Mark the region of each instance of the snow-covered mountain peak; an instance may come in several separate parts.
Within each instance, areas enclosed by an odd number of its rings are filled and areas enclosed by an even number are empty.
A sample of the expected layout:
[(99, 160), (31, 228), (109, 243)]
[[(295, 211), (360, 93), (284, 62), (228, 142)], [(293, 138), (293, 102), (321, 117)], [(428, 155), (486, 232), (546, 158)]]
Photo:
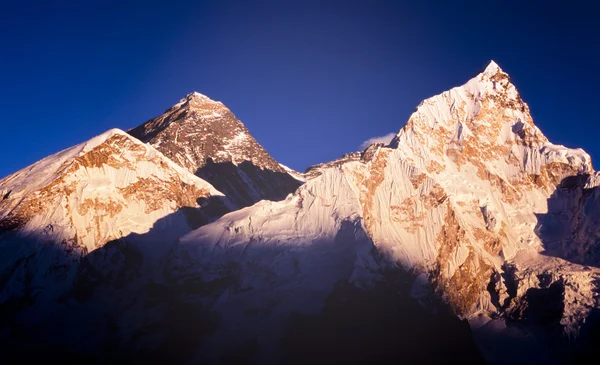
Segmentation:
[[(125, 273), (130, 271), (128, 253), (144, 251), (144, 265), (153, 265), (164, 256), (178, 237), (220, 216), (229, 210), (229, 203), (223, 195), (210, 184), (177, 165), (151, 146), (143, 143), (119, 129), (112, 129), (85, 142), (47, 157), (1, 180), (0, 185), (0, 247), (4, 253), (0, 259), (0, 304), (12, 297), (28, 297), (32, 303), (39, 301), (40, 305), (55, 305), (56, 298), (72, 291), (79, 261), (85, 261), (90, 270), (107, 278), (120, 275), (125, 281)], [(28, 263), (22, 264), (25, 257)]]
[(213, 100), (207, 96), (198, 92), (194, 91), (194, 92), (188, 94), (183, 98), (174, 106), (180, 106), (184, 105), (191, 108), (224, 108), (225, 106), (219, 101)]
[(85, 169), (98, 168), (105, 169), (109, 166), (116, 169), (125, 168), (134, 169), (136, 163), (145, 163), (149, 161), (157, 161), (163, 166), (181, 175), (186, 182), (205, 186), (211, 195), (223, 195), (209, 184), (197, 177), (189, 173), (165, 157), (150, 145), (145, 144), (118, 128), (113, 128), (80, 144), (51, 155), (1, 180), (0, 187), (3, 191), (11, 191), (12, 197), (19, 196), (25, 196), (48, 185), (52, 185), (81, 168)]
[(0, 233), (11, 232), (39, 235), (51, 228), (53, 240), (67, 242), (89, 252), (111, 240), (130, 233), (143, 233), (148, 231), (157, 220), (182, 208), (199, 209), (198, 199), (224, 195), (210, 184), (175, 164), (150, 145), (145, 144), (119, 129), (112, 129), (85, 142), (47, 157), (1, 180), (0, 187), (3, 197), (0, 203)]
[[(194, 274), (214, 281), (213, 273), (235, 262), (243, 278), (254, 278), (250, 286), (276, 293), (293, 284), (316, 292), (340, 278), (357, 285), (364, 285), (379, 268), (370, 256), (374, 245), (381, 257), (420, 275), (421, 281), (428, 282), (461, 316), (506, 313), (508, 307), (528, 302), (525, 291), (538, 285), (539, 277), (549, 265), (561, 265), (538, 253), (554, 245), (542, 232), (556, 228), (555, 209), (562, 213), (562, 205), (552, 198), (564, 181), (585, 180), (592, 170), (589, 156), (582, 150), (551, 144), (534, 124), (528, 108), (507, 75), (494, 63), (466, 83), (423, 101), (389, 145), (373, 145), (364, 151), (329, 163), (316, 166), (304, 173), (307, 182), (282, 202), (263, 202), (229, 215), (182, 238), (179, 252), (175, 251), (173, 270), (183, 277)], [(566, 301), (560, 320), (571, 325), (573, 313), (584, 313), (580, 303), (594, 288), (588, 284)], [(568, 269), (558, 268), (559, 275), (573, 282), (591, 280), (599, 273), (590, 271), (578, 277)], [(302, 250), (319, 252), (304, 263), (282, 263)], [(335, 272), (334, 263), (343, 256), (333, 248), (338, 244), (339, 250), (349, 250), (346, 263)], [(330, 274), (311, 277), (321, 263), (331, 270)], [(513, 292), (513, 281), (525, 276), (529, 281), (515, 284), (520, 290)], [(579, 252), (587, 251), (592, 242), (577, 245)], [(347, 233), (342, 226), (353, 222)], [(522, 271), (516, 278), (514, 267)], [(265, 260), (265, 252), (274, 255)]]
[[(89, 151), (94, 148), (103, 143), (112, 136), (119, 135), (125, 136), (127, 138), (131, 138), (128, 134), (122, 130), (117, 128), (112, 128), (101, 134), (97, 136), (90, 139), (82, 144), (83, 146), (82, 150)], [(134, 143), (138, 143), (135, 140)]]
[(551, 144), (541, 131), (534, 123), (527, 105), (522, 99), (508, 76), (492, 61), (484, 71), (471, 79), (465, 84), (424, 100), (392, 141), (389, 147), (401, 149), (403, 156), (416, 164), (416, 166), (432, 174), (449, 173), (454, 170), (462, 171), (462, 166), (469, 165), (474, 167), (477, 174), (483, 178), (488, 172), (507, 180), (540, 173), (542, 166), (551, 161), (568, 165), (573, 171), (586, 172), (592, 171), (591, 159), (585, 152)]
[(483, 71), (464, 85), (471, 93), (480, 93), (479, 97), (484, 97), (490, 95), (516, 100), (520, 98), (515, 86), (511, 83), (509, 75), (505, 72), (492, 60)]
[[(0, 306), (14, 311), (17, 325), (5, 321), (0, 333), (32, 333), (34, 339), (53, 339), (53, 334), (71, 333), (68, 343), (83, 343), (76, 335), (86, 333), (95, 353), (102, 354), (109, 348), (130, 348), (148, 358), (170, 347), (184, 363), (218, 363), (237, 360), (220, 356), (234, 353), (275, 355), (270, 363), (281, 363), (276, 344), (300, 343), (299, 350), (317, 359), (325, 345), (310, 353), (305, 336), (339, 338), (334, 335), (314, 336), (342, 322), (341, 331), (349, 333), (354, 348), (361, 328), (392, 324), (411, 338), (415, 328), (427, 328), (419, 319), (402, 326), (390, 321), (408, 308), (416, 308), (412, 299), (437, 312), (435, 323), (444, 316), (446, 307), (470, 321), (483, 349), (498, 347), (504, 362), (524, 359), (497, 345), (496, 336), (531, 338), (554, 347), (561, 335), (577, 335), (599, 309), (600, 255), (598, 232), (600, 225), (600, 173), (593, 174), (590, 158), (584, 151), (551, 144), (537, 127), (509, 77), (494, 62), (463, 85), (424, 100), (390, 144), (372, 144), (368, 148), (310, 168), (302, 174), (274, 161), (226, 106), (198, 93), (189, 94), (163, 114), (128, 132), (113, 129), (0, 180)], [(383, 343), (366, 333), (369, 340), (390, 347), (402, 342), (386, 330)], [(322, 315), (324, 327), (295, 327), (294, 322), (313, 322)], [(30, 303), (35, 303), (45, 328), (36, 323)], [(363, 320), (362, 314), (383, 310), (383, 314)], [(298, 342), (287, 333), (305, 333)], [(331, 313), (347, 313), (332, 323)], [(21, 338), (25, 348), (30, 349), (30, 337)], [(358, 317), (361, 326), (345, 326)], [(63, 317), (55, 316), (51, 306), (60, 309)], [(436, 333), (457, 333), (435, 329)]]
[(485, 74), (491, 76), (492, 76), (498, 73), (499, 72), (503, 72), (499, 66), (495, 61), (491, 60), (490, 62), (483, 72), (483, 74)]

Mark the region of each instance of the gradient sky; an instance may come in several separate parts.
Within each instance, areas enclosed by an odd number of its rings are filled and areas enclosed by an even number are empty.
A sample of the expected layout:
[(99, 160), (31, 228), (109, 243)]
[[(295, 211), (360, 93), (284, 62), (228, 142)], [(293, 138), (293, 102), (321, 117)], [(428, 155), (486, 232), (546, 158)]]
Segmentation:
[(600, 29), (597, 6), (591, 1), (456, 1), (249, 1), (14, 1), (2, 1), (0, 12), (0, 178), (46, 156), (86, 140), (113, 127), (129, 129), (161, 113), (189, 92), (197, 91), (226, 104), (276, 160), (300, 171), (313, 164), (328, 161), (356, 149), (368, 138), (399, 131), (421, 100), (461, 84), (483, 70), (493, 58), (509, 75), (531, 108), (535, 123), (552, 142), (585, 149), (595, 160), (600, 158), (598, 123)]

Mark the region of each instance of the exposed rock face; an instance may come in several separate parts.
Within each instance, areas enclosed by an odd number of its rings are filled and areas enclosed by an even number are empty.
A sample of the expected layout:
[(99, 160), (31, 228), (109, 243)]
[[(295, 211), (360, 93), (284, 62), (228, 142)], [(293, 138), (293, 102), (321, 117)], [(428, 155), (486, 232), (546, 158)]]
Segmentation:
[[(3, 312), (3, 320), (15, 320), (10, 324), (16, 326), (23, 321), (35, 324), (35, 315), (21, 313), (29, 307), (50, 313), (61, 306), (59, 302), (77, 294), (76, 289), (82, 280), (99, 279), (113, 282), (133, 280), (168, 252), (176, 239), (194, 228), (213, 220), (228, 210), (223, 195), (209, 184), (176, 165), (150, 146), (144, 144), (122, 131), (113, 129), (91, 140), (48, 157), (1, 180), (0, 189), (6, 192), (0, 203), (0, 287), (0, 306)], [(141, 246), (146, 253), (143, 257), (138, 254)]]
[(334, 167), (338, 167), (347, 162), (352, 161), (356, 161), (360, 160), (361, 156), (361, 152), (354, 152), (345, 154), (340, 158), (329, 162), (323, 163), (308, 167), (303, 174), (304, 179), (310, 179), (321, 175), (324, 169)]
[(194, 91), (161, 115), (129, 131), (131, 135), (155, 147), (171, 160), (212, 184), (240, 207), (249, 206), (261, 200), (281, 200), (296, 189), (301, 183), (293, 177), (271, 157), (263, 147), (253, 138), (248, 130), (226, 106)]
[[(549, 287), (548, 297), (561, 301), (551, 305), (549, 317), (558, 327), (557, 336), (577, 333), (597, 306), (599, 213), (596, 207), (598, 177), (593, 172), (590, 158), (584, 151), (551, 144), (533, 122), (527, 105), (523, 102), (507, 75), (493, 62), (482, 72), (466, 84), (423, 101), (389, 146), (375, 145), (360, 153), (309, 169), (305, 174), (306, 183), (283, 202), (257, 204), (197, 230), (182, 238), (171, 259), (171, 273), (182, 280), (214, 281), (232, 273), (221, 268), (234, 267), (240, 292), (229, 291), (228, 305), (218, 309), (226, 317), (237, 317), (236, 313), (249, 309), (268, 287), (272, 304), (264, 320), (278, 323), (283, 313), (314, 310), (339, 279), (367, 289), (380, 277), (382, 271), (399, 266), (415, 275), (413, 296), (425, 303), (434, 291), (461, 317), (481, 324), (481, 318), (524, 321), (527, 325), (538, 326), (540, 322), (533, 314)], [(293, 303), (286, 302), (292, 287), (299, 292), (312, 293)], [(507, 354), (497, 352), (487, 354), (492, 360)], [(582, 267), (583, 262), (595, 267)]]
[[(470, 363), (483, 362), (471, 335), (489, 362), (572, 361), (576, 349), (583, 360), (593, 359), (594, 320), (598, 318), (600, 271), (600, 174), (594, 172), (587, 153), (553, 144), (539, 130), (507, 74), (492, 62), (483, 72), (465, 84), (423, 101), (389, 145), (377, 144), (334, 161), (310, 168), (301, 176), (274, 161), (225, 106), (193, 93), (162, 115), (129, 132), (147, 144), (114, 130), (89, 142), (57, 154), (0, 181), (0, 268), (0, 309), (9, 315), (0, 318), (1, 351), (28, 348), (31, 342), (52, 340), (48, 354), (58, 345), (69, 346), (77, 335), (78, 350), (94, 361), (197, 363), (303, 363), (319, 358), (327, 362), (391, 363), (400, 359), (438, 363), (450, 359)], [(191, 174), (205, 177), (234, 201), (233, 206), (210, 184)], [(207, 224), (216, 216), (235, 210)], [(301, 184), (290, 173), (306, 181)]]

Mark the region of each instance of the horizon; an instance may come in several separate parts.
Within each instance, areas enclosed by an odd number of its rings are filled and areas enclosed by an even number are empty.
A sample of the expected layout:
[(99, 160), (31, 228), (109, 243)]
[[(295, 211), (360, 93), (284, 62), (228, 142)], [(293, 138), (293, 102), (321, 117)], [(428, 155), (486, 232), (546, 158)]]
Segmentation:
[[(463, 84), (494, 60), (510, 77), (531, 110), (534, 122), (552, 143), (585, 150), (594, 161), (600, 152), (590, 132), (598, 120), (594, 104), (596, 86), (600, 80), (591, 56), (598, 38), (597, 25), (584, 19), (594, 13), (581, 7), (546, 7), (540, 17), (534, 4), (523, 5), (514, 13), (509, 5), (501, 7), (475, 2), (465, 7), (397, 4), (393, 2), (326, 2), (314, 10), (307, 2), (236, 4), (202, 2), (192, 5), (179, 2), (167, 8), (156, 1), (141, 9), (135, 1), (119, 5), (114, 3), (77, 6), (45, 3), (11, 4), (3, 17), (3, 33), (13, 35), (0, 41), (8, 56), (2, 60), (0, 101), (3, 111), (2, 153), (12, 156), (0, 166), (1, 179), (43, 158), (83, 142), (112, 128), (131, 129), (161, 114), (187, 94), (196, 91), (227, 106), (250, 131), (256, 140), (280, 163), (298, 171), (360, 149), (367, 141), (386, 139), (398, 132), (406, 123), (412, 112), (421, 101)], [(471, 24), (453, 24), (452, 13), (470, 18)], [(516, 26), (498, 30), (497, 25), (512, 21)], [(31, 104), (31, 89), (39, 97)], [(497, 44), (479, 41), (497, 38)]]

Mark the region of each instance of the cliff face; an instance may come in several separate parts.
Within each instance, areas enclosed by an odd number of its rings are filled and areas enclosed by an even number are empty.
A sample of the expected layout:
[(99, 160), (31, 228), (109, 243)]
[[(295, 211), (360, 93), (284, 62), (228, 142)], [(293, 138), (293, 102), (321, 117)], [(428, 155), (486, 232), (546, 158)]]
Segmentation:
[[(273, 305), (266, 318), (276, 318), (284, 313), (309, 311), (323, 301), (326, 294), (341, 280), (359, 287), (371, 287), (381, 279), (382, 272), (398, 265), (416, 276), (411, 292), (419, 301), (428, 301), (433, 292), (442, 297), (456, 315), (475, 322), (518, 321), (534, 325), (542, 323), (532, 314), (540, 309), (538, 291), (543, 294), (555, 291), (549, 323), (565, 335), (577, 334), (596, 307), (598, 268), (581, 264), (597, 264), (598, 213), (595, 204), (598, 178), (592, 168), (590, 157), (583, 151), (552, 144), (534, 124), (529, 110), (507, 75), (493, 61), (484, 71), (465, 84), (422, 102), (406, 124), (388, 146), (372, 146), (359, 155), (316, 167), (304, 185), (284, 201), (261, 203), (229, 215), (182, 238), (171, 259), (171, 269), (175, 277), (197, 277), (201, 280), (215, 280), (223, 275), (234, 275), (223, 267), (233, 267), (240, 295), (230, 291), (228, 303), (238, 303), (218, 309), (229, 317), (254, 305), (251, 299), (268, 288)], [(305, 292), (302, 300), (288, 302), (290, 290)]]
[[(92, 265), (99, 273), (108, 277), (129, 269), (123, 247), (145, 247), (147, 264), (167, 253), (178, 237), (214, 219), (224, 213), (227, 203), (222, 194), (208, 183), (180, 168), (153, 148), (138, 141), (124, 132), (113, 129), (91, 140), (48, 157), (0, 181), (0, 188), (3, 198), (0, 202), (0, 245), (4, 254), (0, 258), (1, 273), (0, 301), (3, 305), (27, 298), (30, 304), (52, 302), (72, 289), (82, 259), (94, 257)], [(144, 240), (136, 240), (133, 236), (143, 236)]]
[(296, 189), (302, 183), (293, 177), (271, 157), (268, 153), (253, 137), (241, 121), (222, 103), (214, 101), (203, 95), (194, 92), (188, 95), (161, 115), (129, 131), (131, 135), (153, 146), (182, 167), (211, 183), (239, 207), (249, 206), (261, 200), (281, 200)]
[(32, 344), (49, 343), (46, 354), (73, 353), (91, 356), (91, 360), (201, 363), (303, 363), (319, 358), (329, 362), (443, 362), (450, 358), (469, 363), (481, 362), (480, 350), (490, 362), (572, 361), (573, 345), (590, 341), (584, 349), (593, 349), (593, 325), (599, 309), (600, 247), (599, 177), (585, 151), (552, 144), (534, 124), (528, 108), (506, 74), (494, 62), (465, 84), (423, 101), (389, 145), (377, 144), (299, 174), (274, 161), (224, 105), (193, 92), (164, 114), (126, 133), (115, 129), (80, 145), (55, 154), (0, 181), (0, 310), (0, 338), (3, 351), (20, 354)]

